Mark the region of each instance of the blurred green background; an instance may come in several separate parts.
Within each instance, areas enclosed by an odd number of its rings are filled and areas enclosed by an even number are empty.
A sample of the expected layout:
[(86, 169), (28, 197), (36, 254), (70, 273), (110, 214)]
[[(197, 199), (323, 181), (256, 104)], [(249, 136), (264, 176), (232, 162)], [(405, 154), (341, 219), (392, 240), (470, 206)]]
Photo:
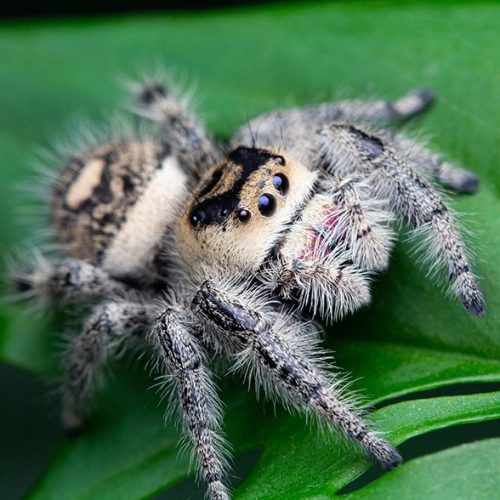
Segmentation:
[[(18, 211), (31, 201), (15, 187), (31, 180), (35, 150), (74, 135), (82, 116), (100, 125), (125, 108), (120, 80), (162, 66), (187, 85), (196, 83), (197, 106), (211, 130), (223, 138), (251, 116), (274, 108), (340, 98), (379, 97), (394, 98), (415, 87), (431, 87), (439, 97), (431, 113), (409, 126), (409, 133), (428, 138), (433, 148), (478, 172), (481, 182), (480, 194), (452, 199), (452, 207), (465, 215), (461, 223), (468, 228), (489, 310), (484, 319), (471, 318), (427, 279), (404, 242), (397, 247), (391, 270), (374, 283), (374, 303), (370, 308), (329, 329), (325, 345), (335, 349), (338, 365), (352, 372), (358, 388), (379, 408), (372, 417), (394, 442), (408, 441), (401, 447), (408, 461), (400, 470), (380, 478), (373, 470), (352, 488), (356, 498), (492, 498), (500, 487), (498, 429), (500, 365), (500, 270), (499, 151), (500, 7), (497, 2), (372, 2), (267, 4), (186, 12), (167, 12), (3, 21), (0, 25), (0, 254), (11, 254), (36, 228), (19, 223)], [(73, 441), (63, 437), (58, 425), (59, 335), (68, 329), (63, 319), (31, 317), (23, 306), (8, 306), (0, 310), (0, 499), (29, 496), (36, 498), (142, 498), (162, 494), (162, 498), (201, 498), (202, 492), (188, 479), (188, 458), (177, 459), (177, 429), (162, 425), (163, 410), (141, 364), (119, 364), (107, 388), (99, 393), (89, 429)], [(368, 470), (370, 465), (356, 452), (307, 426), (300, 417), (291, 417), (250, 395), (237, 379), (220, 376), (228, 436), (236, 451), (237, 498), (328, 498)]]

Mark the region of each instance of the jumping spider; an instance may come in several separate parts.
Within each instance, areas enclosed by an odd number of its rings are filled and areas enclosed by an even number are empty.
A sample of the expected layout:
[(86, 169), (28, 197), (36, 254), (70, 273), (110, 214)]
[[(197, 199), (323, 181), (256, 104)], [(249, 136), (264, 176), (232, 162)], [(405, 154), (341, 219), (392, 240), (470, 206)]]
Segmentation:
[(72, 303), (96, 303), (68, 352), (63, 393), (63, 423), (70, 432), (80, 428), (98, 374), (112, 356), (123, 351), (132, 339), (141, 338), (153, 348), (177, 399), (185, 433), (193, 446), (200, 474), (212, 499), (228, 499), (219, 403), (209, 365), (210, 358), (224, 356), (272, 394), (317, 416), (357, 443), (386, 470), (402, 463), (397, 451), (373, 431), (342, 392), (339, 381), (323, 366), (317, 354), (318, 326), (311, 320), (316, 317), (329, 323), (370, 303), (370, 275), (386, 270), (395, 237), (393, 222), (403, 221), (410, 229), (426, 236), (432, 259), (429, 267), (440, 266), (446, 274), (453, 292), (471, 314), (483, 315), (484, 302), (451, 213), (430, 181), (435, 177), (457, 192), (476, 192), (478, 181), (474, 175), (450, 163), (405, 136), (372, 126), (395, 124), (425, 111), (434, 100), (430, 91), (416, 90), (395, 101), (343, 101), (287, 110), (280, 110), (255, 118), (237, 132), (228, 145), (216, 144), (170, 86), (154, 80), (134, 87), (134, 112), (161, 125), (162, 139), (127, 137), (87, 147), (64, 159), (64, 166), (54, 177), (50, 202), (51, 222), (61, 260), (43, 260), (15, 276), (22, 295)]

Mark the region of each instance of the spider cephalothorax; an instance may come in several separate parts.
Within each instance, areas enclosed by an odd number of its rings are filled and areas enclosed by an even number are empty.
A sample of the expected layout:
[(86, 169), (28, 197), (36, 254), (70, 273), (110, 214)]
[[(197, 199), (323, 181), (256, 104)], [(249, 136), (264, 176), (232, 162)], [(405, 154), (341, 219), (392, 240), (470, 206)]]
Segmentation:
[(428, 237), (430, 268), (442, 268), (453, 292), (469, 312), (481, 316), (485, 306), (453, 217), (431, 182), (436, 177), (458, 192), (473, 192), (477, 187), (476, 176), (443, 160), (407, 137), (372, 125), (391, 124), (424, 111), (433, 100), (429, 91), (417, 91), (393, 102), (346, 101), (274, 112), (257, 118), (234, 135), (226, 156), (168, 87), (155, 82), (137, 86), (135, 112), (163, 126), (163, 139), (123, 138), (87, 148), (65, 159), (65, 165), (55, 177), (50, 203), (52, 226), (60, 254), (51, 262), (39, 259), (35, 268), (14, 275), (23, 295), (79, 303), (96, 303), (68, 352), (63, 402), (63, 423), (69, 431), (81, 426), (96, 377), (108, 359), (138, 338), (153, 346), (169, 381), (173, 383), (184, 428), (193, 445), (200, 472), (212, 499), (229, 498), (221, 439), (221, 423), (218, 400), (208, 365), (211, 356), (225, 356), (270, 393), (320, 417), (358, 444), (387, 470), (402, 462), (398, 452), (376, 434), (342, 394), (335, 376), (316, 358), (317, 328), (310, 315), (328, 322), (354, 311), (370, 301), (370, 276), (387, 268), (395, 235), (392, 222), (403, 222), (411, 230)]
[(271, 151), (241, 146), (231, 152), (225, 160), (208, 170), (187, 206), (179, 225), (177, 236), (178, 245), (184, 258), (192, 264), (209, 262), (229, 269), (255, 271), (259, 269), (274, 246), (312, 192), (317, 175), (300, 164)]

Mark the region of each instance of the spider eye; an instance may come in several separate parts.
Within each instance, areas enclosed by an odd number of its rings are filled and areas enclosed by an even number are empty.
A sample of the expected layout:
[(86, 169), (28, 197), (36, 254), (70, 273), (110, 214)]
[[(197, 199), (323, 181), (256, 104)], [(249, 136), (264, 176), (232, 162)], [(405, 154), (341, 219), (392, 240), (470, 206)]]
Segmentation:
[(272, 181), (274, 186), (280, 193), (284, 195), (288, 192), (289, 186), (289, 182), (286, 176), (282, 174), (277, 174), (273, 176), (273, 180)]
[(271, 216), (274, 212), (276, 208), (276, 200), (273, 195), (268, 194), (264, 194), (259, 197), (258, 202), (258, 208), (261, 214), (267, 217)]
[(197, 226), (204, 222), (206, 218), (206, 213), (202, 210), (196, 210), (191, 213), (191, 214), (189, 219), (192, 226)]
[(237, 214), (238, 219), (242, 222), (249, 222), (247, 221), (251, 218), (251, 214), (248, 210), (244, 209), (240, 209)]
[(281, 156), (275, 156), (274, 159), (278, 165), (283, 166), (285, 166), (285, 159)]

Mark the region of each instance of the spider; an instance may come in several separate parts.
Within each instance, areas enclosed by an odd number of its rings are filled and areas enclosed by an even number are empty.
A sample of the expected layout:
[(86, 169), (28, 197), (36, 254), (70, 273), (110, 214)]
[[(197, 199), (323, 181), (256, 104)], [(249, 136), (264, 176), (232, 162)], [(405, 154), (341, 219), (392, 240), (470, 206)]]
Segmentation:
[(381, 126), (396, 124), (424, 112), (434, 101), (432, 92), (418, 89), (395, 101), (343, 101), (272, 112), (249, 121), (225, 146), (214, 142), (172, 86), (159, 79), (133, 85), (134, 113), (161, 126), (161, 139), (140, 136), (118, 138), (84, 147), (63, 159), (63, 166), (54, 176), (50, 198), (51, 225), (58, 247), (58, 258), (40, 259), (14, 275), (21, 295), (66, 305), (88, 303), (92, 308), (79, 335), (73, 339), (67, 354), (63, 398), (63, 424), (69, 432), (81, 428), (97, 378), (109, 360), (138, 339), (151, 347), (182, 418), (184, 433), (191, 444), (209, 499), (229, 499), (225, 445), (222, 435), (220, 406), (209, 361), (222, 356), (268, 393), (319, 418), (354, 442), (388, 471), (402, 463), (401, 455), (368, 424), (342, 387), (342, 381), (325, 367), (316, 318), (329, 324), (370, 303), (370, 277), (386, 269), (395, 237), (394, 222), (403, 222), (410, 231), (424, 236), (423, 245), (429, 255), (428, 268), (444, 270), (452, 291), (468, 311), (478, 316), (484, 313), (484, 302), (453, 217), (431, 181), (436, 178), (457, 192), (476, 192), (479, 183), (473, 174), (446, 161), (416, 142)]

